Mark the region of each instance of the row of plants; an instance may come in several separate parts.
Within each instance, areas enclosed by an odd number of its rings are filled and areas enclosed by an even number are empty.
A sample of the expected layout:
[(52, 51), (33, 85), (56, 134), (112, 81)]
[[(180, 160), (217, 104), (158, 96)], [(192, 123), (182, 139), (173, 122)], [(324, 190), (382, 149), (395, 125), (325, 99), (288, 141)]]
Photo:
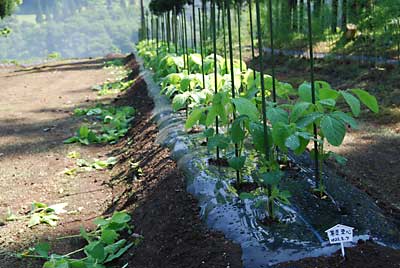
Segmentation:
[[(213, 54), (205, 56), (186, 49), (178, 53), (169, 52), (169, 45), (164, 42), (158, 42), (154, 40), (144, 40), (137, 45), (138, 54), (143, 58), (145, 66), (154, 71), (154, 78), (161, 85), (161, 92), (170, 98), (175, 111), (187, 110), (186, 129), (201, 128), (209, 150), (216, 150), (218, 159), (221, 152), (231, 168), (236, 171), (237, 176), (234, 184), (241, 198), (268, 197), (259, 199), (258, 205), (265, 208), (270, 219), (276, 220), (276, 206), (279, 202), (289, 203), (290, 193), (281, 189), (281, 182), (285, 172), (279, 167), (281, 163), (287, 161), (289, 152), (299, 155), (306, 152), (309, 144), (315, 143), (317, 149), (309, 152), (313, 156), (318, 153), (320, 178), (313, 191), (322, 199), (325, 195), (326, 191), (323, 179), (323, 161), (332, 156), (342, 163), (343, 158), (325, 149), (326, 145), (341, 146), (349, 127), (356, 130), (358, 126), (355, 117), (359, 116), (364, 106), (375, 113), (380, 111), (375, 97), (361, 89), (334, 90), (326, 81), (314, 81), (315, 96), (311, 82), (304, 82), (298, 88), (249, 68), (242, 61)], [(257, 166), (253, 173), (254, 182), (247, 181), (242, 175), (244, 167), (248, 164)], [(255, 163), (247, 163), (246, 150), (255, 150), (258, 156)], [(252, 192), (241, 192), (241, 186), (248, 183), (257, 183)], [(270, 99), (263, 104), (263, 95)]]
[[(42, 268), (105, 268), (114, 261), (119, 258), (131, 248), (136, 246), (144, 239), (140, 235), (133, 233), (133, 226), (130, 225), (131, 219), (130, 215), (125, 212), (115, 212), (110, 218), (98, 218), (93, 221), (96, 227), (93, 231), (88, 232), (81, 226), (79, 234), (60, 238), (58, 239), (67, 239), (78, 238), (86, 241), (84, 246), (66, 254), (59, 254), (52, 252), (51, 245), (45, 242), (40, 243), (16, 256), (20, 258), (32, 258), (46, 260)], [(120, 237), (127, 234), (130, 238), (126, 239)], [(129, 267), (127, 262), (123, 267)]]
[(133, 119), (135, 114), (135, 108), (128, 106), (124, 106), (116, 107), (99, 104), (94, 107), (83, 109), (75, 109), (74, 115), (80, 117), (85, 116), (87, 120), (92, 120), (92, 125), (85, 124), (81, 125), (77, 131), (75, 136), (71, 137), (64, 141), (64, 143), (68, 144), (77, 142), (86, 145), (97, 143), (108, 143), (112, 144), (117, 142), (121, 137), (125, 136), (129, 129), (130, 123)]

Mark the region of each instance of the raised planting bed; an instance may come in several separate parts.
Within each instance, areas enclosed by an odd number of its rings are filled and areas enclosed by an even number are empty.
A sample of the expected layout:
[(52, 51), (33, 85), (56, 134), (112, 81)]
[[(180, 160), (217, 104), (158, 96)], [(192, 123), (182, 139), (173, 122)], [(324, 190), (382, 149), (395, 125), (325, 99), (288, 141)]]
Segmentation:
[[(160, 93), (161, 89), (153, 80), (153, 72), (143, 69), (142, 75), (147, 83), (148, 89), (155, 103), (153, 117), (159, 128), (158, 142), (171, 149), (172, 155), (186, 176), (187, 182), (187, 190), (199, 200), (201, 216), (210, 228), (223, 232), (226, 237), (241, 245), (243, 253), (243, 265), (248, 268), (271, 267), (283, 262), (302, 259), (308, 257), (327, 256), (338, 250), (340, 246), (330, 245), (324, 231), (338, 223), (354, 227), (355, 236), (354, 241), (371, 239), (376, 243), (396, 248), (400, 248), (400, 231), (398, 225), (390, 219), (384, 216), (382, 212), (367, 195), (325, 167), (324, 172), (326, 196), (320, 199), (311, 189), (314, 183), (312, 163), (307, 152), (297, 156), (289, 154), (286, 168), (281, 183), (281, 190), (290, 190), (291, 196), (289, 205), (276, 201), (278, 222), (265, 222), (266, 211), (256, 207), (257, 202), (266, 198), (262, 196), (254, 199), (240, 199), (238, 190), (233, 187), (236, 177), (235, 169), (227, 167), (210, 165), (208, 161), (216, 156), (203, 145), (205, 140), (201, 133), (187, 133), (184, 127), (186, 118), (185, 114), (173, 111), (170, 100)], [(251, 144), (245, 143), (243, 154), (247, 156), (248, 161), (242, 171), (242, 175), (250, 184), (255, 181), (254, 173), (259, 167), (255, 164), (256, 154)], [(227, 131), (221, 128), (222, 132)]]

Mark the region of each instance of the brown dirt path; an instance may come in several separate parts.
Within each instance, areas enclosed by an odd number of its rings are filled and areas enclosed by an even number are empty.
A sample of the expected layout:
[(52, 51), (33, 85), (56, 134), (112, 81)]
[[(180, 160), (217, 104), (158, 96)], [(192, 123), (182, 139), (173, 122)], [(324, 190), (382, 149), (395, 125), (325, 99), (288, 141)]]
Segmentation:
[[(14, 67), (0, 70), (0, 212), (0, 250), (14, 250), (27, 246), (40, 237), (75, 232), (83, 222), (88, 221), (97, 216), (101, 215), (111, 198), (110, 190), (101, 184), (109, 177), (108, 171), (98, 171), (79, 174), (75, 177), (63, 174), (64, 169), (74, 167), (75, 160), (67, 158), (68, 151), (77, 151), (81, 153), (81, 157), (88, 160), (104, 157), (108, 146), (99, 147), (95, 146), (85, 147), (77, 145), (64, 145), (62, 141), (71, 136), (83, 121), (71, 115), (74, 108), (92, 104), (99, 98), (91, 89), (92, 86), (103, 82), (112, 75), (109, 70), (103, 69), (103, 59), (97, 60), (85, 60), (65, 61), (28, 69)], [(29, 212), (32, 201), (43, 202), (47, 204), (68, 203), (67, 209), (70, 213), (62, 216), (59, 226), (52, 228), (43, 224), (32, 229), (27, 227), (26, 221), (7, 222), (3, 220), (9, 209), (15, 214), (22, 215)], [(1, 260), (0, 267), (9, 267)]]

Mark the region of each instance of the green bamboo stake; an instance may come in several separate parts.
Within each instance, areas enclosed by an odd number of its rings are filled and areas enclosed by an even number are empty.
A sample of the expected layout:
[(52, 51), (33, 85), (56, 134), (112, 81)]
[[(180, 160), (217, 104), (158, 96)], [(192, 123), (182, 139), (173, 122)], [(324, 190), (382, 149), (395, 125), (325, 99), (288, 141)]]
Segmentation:
[(181, 23), (181, 42), (182, 52), (181, 52), (183, 57), (184, 63), (184, 69), (187, 69), (187, 65), (185, 53), (185, 22), (183, 18), (183, 14), (182, 12), (180, 17)]
[(178, 56), (178, 21), (177, 21), (178, 19), (177, 10), (175, 6), (174, 11), (174, 38), (175, 48), (175, 52)]
[(226, 33), (225, 18), (225, 14), (227, 14), (227, 10), (225, 5), (226, 1), (225, 0), (222, 4), (222, 18), (223, 36), (223, 40), (224, 52), (224, 56), (225, 62), (224, 60), (224, 65), (226, 72), (228, 72), (227, 61), (227, 56), (226, 39)]
[[(270, 160), (269, 142), (268, 137), (268, 132), (266, 112), (266, 107), (265, 86), (264, 82), (263, 59), (263, 48), (262, 41), (261, 24), (260, 9), (260, 5), (259, 0), (255, 0), (256, 2), (256, 14), (258, 43), (259, 55), (260, 77), (261, 86), (262, 102), (262, 109), (263, 125), (264, 135), (265, 149), (266, 161), (269, 162)], [(271, 218), (273, 217), (272, 212), (273, 211), (272, 202), (268, 202), (268, 208)], [(271, 185), (268, 185), (268, 196), (272, 196), (272, 189)]]
[(273, 102), (276, 103), (277, 99), (276, 94), (276, 90), (275, 71), (275, 62), (274, 43), (274, 39), (273, 24), (272, 5), (272, 0), (268, 0), (269, 18), (269, 25), (270, 37), (271, 57), (271, 66), (272, 84), (272, 88)]
[(196, 16), (195, 5), (195, 1), (193, 0), (192, 7), (192, 22), (193, 28), (192, 26), (193, 34), (193, 47), (196, 52), (197, 50), (196, 33)]
[[(228, 42), (229, 48), (230, 54), (229, 52), (230, 62), (231, 86), (231, 91), (232, 99), (235, 99), (235, 79), (233, 59), (233, 50), (232, 31), (232, 27), (230, 7), (230, 0), (226, 0), (227, 12), (228, 33)], [(237, 186), (241, 185), (241, 180), (240, 171), (236, 169), (236, 176)], [(239, 157), (240, 156), (239, 151), (239, 147), (237, 143), (235, 143), (235, 157)], [(233, 112), (233, 118), (235, 121), (236, 117), (236, 108), (234, 105)]]
[(156, 39), (156, 54), (158, 57), (159, 51), (159, 17), (157, 16), (155, 20), (156, 20), (156, 33), (155, 31)]
[(167, 19), (167, 49), (168, 53), (172, 52), (170, 50), (171, 32), (171, 26), (170, 15), (170, 11), (168, 11), (166, 17), (167, 15), (166, 21)]
[(242, 63), (242, 55), (241, 38), (241, 5), (238, 1), (237, 4), (237, 19), (238, 25), (237, 23), (238, 29), (238, 38), (239, 52), (240, 68), (241, 72), (243, 68)]
[[(311, 84), (312, 102), (315, 106), (316, 100), (315, 86), (314, 71), (314, 65), (313, 42), (312, 25), (311, 8), (311, 4), (310, 0), (307, 0), (307, 5), (308, 27), (308, 39), (309, 43), (310, 63), (310, 74)], [(319, 161), (318, 142), (318, 136), (317, 127), (315, 123), (313, 124), (314, 144), (314, 154), (315, 176), (317, 189), (319, 189), (322, 181), (321, 182), (320, 171)]]
[[(218, 73), (217, 66), (217, 58), (216, 39), (216, 29), (215, 25), (216, 21), (215, 14), (215, 0), (211, 0), (211, 18), (214, 27), (212, 27), (213, 40), (214, 66), (214, 87), (215, 85), (214, 91), (216, 95), (218, 92), (218, 81), (217, 77)], [(219, 132), (219, 125), (218, 116), (216, 116), (216, 133), (218, 136)], [(216, 152), (217, 160), (219, 160), (220, 156), (219, 148), (218, 146)]]
[(186, 12), (184, 8), (183, 10), (183, 17), (184, 33), (184, 41), (185, 47), (184, 51), (186, 59), (186, 66), (188, 70), (188, 74), (190, 74), (190, 69), (188, 55), (188, 44), (187, 27), (187, 23)]
[[(253, 26), (252, 9), (252, 4), (251, 0), (248, 0), (249, 10), (249, 14), (250, 28), (250, 32), (251, 48), (252, 58), (254, 61), (255, 57), (255, 50), (253, 36), (254, 38), (253, 30)], [(256, 77), (256, 72), (254, 67), (253, 69), (253, 74), (254, 80)]]
[[(241, 5), (238, 1), (237, 3), (237, 18), (238, 36), (239, 53), (239, 57), (240, 63), (239, 62), (240, 69), (241, 73), (243, 69), (242, 60), (242, 54), (241, 37)], [(241, 83), (239, 91), (241, 92), (242, 90), (242, 76), (241, 78)]]
[(200, 36), (199, 37), (200, 45), (201, 63), (202, 80), (203, 82), (203, 90), (205, 87), (205, 81), (204, 64), (204, 57), (203, 44), (202, 27), (202, 17), (201, 10), (202, 9), (198, 8), (199, 22), (199, 32)]

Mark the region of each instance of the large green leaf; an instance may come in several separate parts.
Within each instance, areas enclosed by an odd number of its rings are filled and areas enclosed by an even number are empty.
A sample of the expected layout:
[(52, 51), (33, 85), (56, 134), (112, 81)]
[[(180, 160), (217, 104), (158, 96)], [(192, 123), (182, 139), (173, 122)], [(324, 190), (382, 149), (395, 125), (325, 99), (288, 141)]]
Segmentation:
[(197, 108), (199, 109), (194, 109), (189, 116), (186, 121), (185, 125), (185, 129), (189, 129), (193, 127), (201, 118), (202, 115), (204, 111), (204, 108)]
[(302, 128), (307, 127), (323, 116), (323, 113), (318, 112), (314, 112), (310, 114), (308, 114), (300, 118), (296, 123), (298, 127)]
[(274, 125), (281, 122), (287, 124), (289, 123), (289, 118), (288, 113), (284, 110), (278, 107), (271, 107), (267, 109), (266, 114), (267, 117), (273, 125)]
[[(312, 91), (311, 84), (307, 82), (303, 82), (299, 87), (298, 91), (300, 99), (300, 100), (311, 103), (312, 101)], [(318, 96), (318, 92), (315, 88), (316, 97), (316, 101), (318, 99), (317, 96)]]
[(355, 97), (351, 94), (347, 92), (343, 91), (340, 92), (343, 97), (347, 103), (350, 107), (352, 112), (355, 116), (358, 116), (360, 113), (360, 101)]
[(259, 123), (251, 122), (250, 125), (250, 135), (251, 133), (253, 143), (256, 150), (264, 154), (265, 154), (266, 146), (266, 138), (267, 138), (269, 142), (268, 144), (270, 148), (269, 149), (271, 148), (272, 144), (272, 135), (271, 130), (267, 127), (268, 136), (266, 137), (264, 134), (264, 129), (263, 125)]
[(180, 94), (175, 95), (172, 101), (172, 103), (174, 111), (177, 111), (185, 107), (189, 98), (190, 95), (185, 92), (186, 93)]
[(272, 129), (272, 135), (275, 146), (276, 145), (280, 148), (285, 151), (287, 151), (286, 146), (286, 139), (292, 134), (290, 129), (289, 126), (281, 122), (274, 125)]
[(355, 119), (347, 114), (343, 112), (339, 111), (336, 111), (332, 113), (332, 117), (333, 116), (338, 119), (349, 125), (350, 125), (350, 127), (354, 129), (358, 129), (358, 125)]
[(299, 118), (303, 116), (306, 111), (308, 110), (311, 105), (310, 103), (306, 102), (299, 102), (294, 105), (290, 115), (290, 121), (292, 122), (296, 122)]
[(237, 118), (236, 118), (232, 125), (230, 132), (232, 141), (235, 143), (237, 143), (242, 142), (245, 137), (245, 132), (243, 128), (242, 129), (242, 124), (244, 120), (248, 119), (248, 117), (246, 116), (241, 116)]
[(379, 108), (378, 103), (375, 97), (368, 93), (367, 91), (359, 89), (351, 89), (351, 93), (352, 92), (358, 96), (358, 97), (364, 105), (366, 105), (369, 109), (375, 113), (377, 113), (379, 112)]
[(282, 179), (283, 173), (280, 171), (274, 171), (272, 172), (268, 172), (260, 174), (261, 179), (260, 177), (262, 183), (266, 185), (270, 185), (274, 186), (279, 184), (281, 177)]
[(296, 135), (294, 133), (287, 138), (285, 142), (285, 146), (292, 150), (295, 150), (299, 148), (301, 144), (300, 142), (300, 138)]
[(245, 115), (249, 117), (251, 121), (258, 121), (259, 117), (259, 113), (257, 108), (255, 104), (251, 101), (245, 98), (240, 98), (242, 97), (233, 99), (232, 100), (237, 110), (240, 115)]
[(229, 139), (223, 135), (219, 134), (209, 138), (207, 145), (209, 150), (213, 149), (217, 147), (221, 149), (227, 149), (229, 145)]
[(346, 130), (344, 123), (340, 120), (333, 116), (329, 115), (326, 115), (322, 117), (320, 124), (323, 135), (325, 136), (329, 143), (335, 146), (340, 146), (342, 143), (345, 136)]
[(121, 211), (117, 212), (115, 212), (111, 218), (111, 222), (115, 222), (121, 224), (125, 223), (129, 223), (131, 219), (131, 217), (128, 213)]
[(241, 170), (244, 166), (246, 158), (245, 156), (241, 156), (239, 157), (234, 157), (228, 160), (229, 166), (236, 170)]
[(95, 241), (97, 242), (92, 242), (85, 246), (84, 250), (86, 254), (101, 263), (105, 258), (106, 257), (103, 244), (99, 241)]
[(117, 232), (115, 230), (107, 229), (103, 229), (101, 235), (101, 239), (104, 243), (109, 244), (110, 244), (114, 243), (119, 236)]
[(328, 99), (332, 99), (335, 100), (339, 97), (340, 93), (337, 91), (331, 88), (331, 87), (327, 82), (323, 81), (316, 81), (315, 84), (318, 91), (318, 95), (320, 100)]

